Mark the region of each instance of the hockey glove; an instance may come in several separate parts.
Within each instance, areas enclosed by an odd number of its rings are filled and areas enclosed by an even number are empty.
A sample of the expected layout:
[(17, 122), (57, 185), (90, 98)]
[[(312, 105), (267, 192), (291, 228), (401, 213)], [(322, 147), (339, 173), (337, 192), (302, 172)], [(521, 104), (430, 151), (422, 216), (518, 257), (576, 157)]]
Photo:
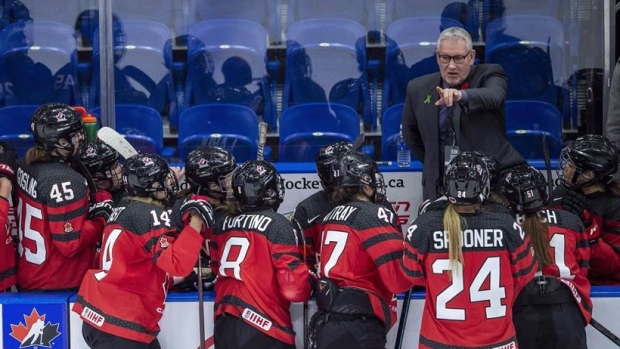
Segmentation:
[(563, 186), (559, 186), (554, 193), (555, 197), (554, 201), (554, 205), (561, 206), (558, 208), (565, 210), (574, 214), (579, 217), (583, 222), (585, 218), (584, 213), (588, 208), (587, 199), (582, 193), (577, 191), (567, 188)]
[(602, 218), (599, 216), (591, 213), (589, 204), (587, 202), (587, 197), (579, 192), (559, 185), (554, 194), (559, 196), (554, 199), (554, 204), (562, 209), (572, 213), (580, 218), (585, 228), (585, 230), (591, 243), (595, 243), (600, 236), (602, 225)]
[(204, 230), (206, 230), (214, 225), (213, 209), (211, 205), (208, 201), (208, 198), (204, 196), (194, 195), (190, 195), (185, 199), (184, 203), (180, 206), (180, 211), (183, 223), (186, 224), (188, 223), (190, 219), (192, 214), (197, 214), (202, 219), (203, 225)]
[(4, 141), (0, 141), (0, 177), (6, 177), (13, 181), (14, 177), (14, 170), (16, 166), (16, 161), (17, 159), (15, 150), (13, 146), (9, 143)]
[(106, 221), (110, 216), (112, 212), (113, 207), (113, 203), (111, 194), (106, 191), (98, 191), (91, 196), (91, 201), (92, 203), (89, 207), (88, 215), (88, 219), (93, 220), (98, 218), (102, 218)]

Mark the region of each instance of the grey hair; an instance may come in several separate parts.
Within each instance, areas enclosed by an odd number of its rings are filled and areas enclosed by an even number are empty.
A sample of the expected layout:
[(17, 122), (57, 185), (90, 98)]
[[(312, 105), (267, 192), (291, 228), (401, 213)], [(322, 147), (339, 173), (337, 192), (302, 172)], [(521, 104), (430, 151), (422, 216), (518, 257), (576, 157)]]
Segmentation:
[(458, 27), (451, 27), (446, 29), (441, 32), (437, 41), (437, 50), (439, 50), (439, 46), (442, 40), (449, 40), (453, 42), (456, 42), (460, 40), (464, 40), (467, 46), (467, 50), (470, 51), (473, 49), (472, 39), (470, 35), (465, 29)]

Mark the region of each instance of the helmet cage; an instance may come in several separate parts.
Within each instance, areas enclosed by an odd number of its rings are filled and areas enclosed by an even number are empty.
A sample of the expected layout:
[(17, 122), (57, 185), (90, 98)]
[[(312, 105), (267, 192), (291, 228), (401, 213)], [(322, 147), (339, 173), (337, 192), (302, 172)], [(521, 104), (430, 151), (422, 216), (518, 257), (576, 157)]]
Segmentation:
[[(209, 196), (218, 199), (225, 199), (226, 195), (225, 190), (221, 189), (220, 180), (235, 170), (236, 166), (236, 162), (234, 156), (223, 149), (218, 147), (207, 147), (196, 149), (189, 153), (185, 165), (185, 175), (192, 191), (198, 194), (206, 193)], [(215, 184), (216, 190), (210, 188), (210, 184)]]
[[(618, 163), (620, 156), (620, 152), (617, 145), (600, 135), (587, 135), (578, 138), (571, 144), (562, 150), (558, 163), (557, 176), (560, 182), (570, 188), (576, 189), (598, 183), (606, 184), (610, 182), (618, 169)], [(594, 178), (579, 182), (580, 176), (588, 171), (592, 171)], [(567, 166), (569, 165), (574, 168), (573, 175), (566, 179)]]
[[(68, 106), (63, 104), (47, 104), (40, 107), (35, 111), (31, 121), (30, 130), (38, 147), (47, 151), (66, 160), (70, 160), (76, 156), (80, 155), (85, 145), (85, 132), (83, 126), (83, 122), (80, 114)], [(64, 150), (69, 153), (64, 155), (56, 151), (59, 150)]]
[[(171, 205), (174, 201), (178, 188), (178, 183), (175, 174), (165, 161), (157, 155), (151, 154), (138, 154), (126, 160), (123, 172), (123, 182), (127, 189), (128, 193), (132, 196), (152, 198), (164, 202), (165, 205)], [(160, 192), (165, 192), (165, 198), (159, 198), (154, 195)]]

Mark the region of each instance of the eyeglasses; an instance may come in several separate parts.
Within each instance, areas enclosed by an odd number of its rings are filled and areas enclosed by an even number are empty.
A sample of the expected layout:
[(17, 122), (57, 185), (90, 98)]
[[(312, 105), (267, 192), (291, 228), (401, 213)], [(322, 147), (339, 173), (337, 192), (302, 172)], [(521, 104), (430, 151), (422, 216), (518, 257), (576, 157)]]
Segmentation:
[(440, 62), (444, 64), (449, 64), (451, 60), (453, 60), (455, 64), (462, 64), (464, 63), (466, 58), (470, 55), (471, 51), (471, 50), (465, 55), (450, 56), (448, 55), (441, 55), (437, 51)]

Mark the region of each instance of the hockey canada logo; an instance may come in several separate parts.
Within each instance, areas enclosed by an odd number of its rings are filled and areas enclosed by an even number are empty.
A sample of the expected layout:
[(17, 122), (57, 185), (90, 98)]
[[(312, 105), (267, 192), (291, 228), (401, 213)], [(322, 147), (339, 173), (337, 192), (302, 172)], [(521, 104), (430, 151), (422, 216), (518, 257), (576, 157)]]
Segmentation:
[(25, 324), (20, 322), (18, 325), (10, 324), (12, 332), (10, 334), (13, 338), (20, 342), (20, 348), (37, 347), (52, 348), (52, 341), (61, 334), (58, 330), (59, 324), (53, 324), (50, 322), (45, 323), (46, 314), (40, 315), (34, 307), (30, 315), (24, 315)]
[(59, 112), (55, 117), (56, 118), (58, 122), (67, 121), (66, 115), (63, 112)]

